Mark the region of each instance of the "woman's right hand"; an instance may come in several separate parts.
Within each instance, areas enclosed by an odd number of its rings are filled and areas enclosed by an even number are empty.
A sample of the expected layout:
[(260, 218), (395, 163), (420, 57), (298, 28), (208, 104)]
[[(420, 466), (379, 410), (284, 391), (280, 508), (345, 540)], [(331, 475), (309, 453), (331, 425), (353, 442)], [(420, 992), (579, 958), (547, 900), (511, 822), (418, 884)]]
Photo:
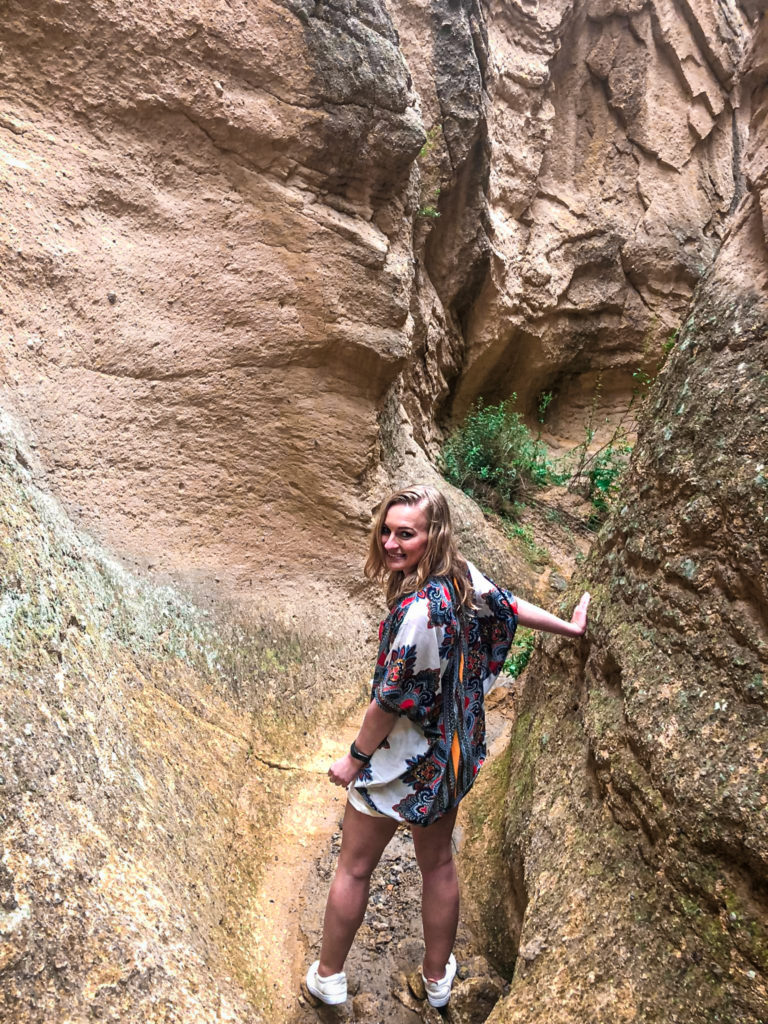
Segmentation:
[(361, 762), (354, 758), (348, 753), (333, 763), (328, 771), (329, 780), (333, 784), (347, 788), (350, 783), (356, 778), (364, 766)]

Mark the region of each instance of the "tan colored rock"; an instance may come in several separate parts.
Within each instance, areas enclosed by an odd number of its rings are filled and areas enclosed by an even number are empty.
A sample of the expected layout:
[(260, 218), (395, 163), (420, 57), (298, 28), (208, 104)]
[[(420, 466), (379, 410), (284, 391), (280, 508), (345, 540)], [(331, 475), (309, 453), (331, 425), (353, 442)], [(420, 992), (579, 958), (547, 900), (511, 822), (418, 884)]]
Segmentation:
[[(372, 506), (394, 481), (385, 422), (401, 403), (409, 426), (393, 447), (412, 442), (434, 456), (444, 413), (459, 414), (480, 394), (494, 400), (516, 391), (527, 413), (542, 390), (555, 391), (549, 426), (559, 437), (580, 441), (588, 408), (615, 415), (627, 404), (637, 366), (655, 367), (662, 341), (677, 327), (694, 285), (713, 256), (734, 194), (734, 69), (748, 32), (743, 15), (727, 20), (701, 0), (680, 13), (665, 0), (649, 5), (547, 1), (533, 12), (519, 3), (466, 8), (405, 2), (357, 6), (343, 19), (323, 4), (198, 5), (106, 8), (81, 0), (64, 8), (37, 1), (7, 6), (4, 22), (3, 178), (6, 194), (2, 401), (25, 420), (53, 489), (81, 521), (131, 560), (261, 608), (276, 599), (311, 630), (324, 630), (363, 555)], [(480, 527), (504, 561), (504, 541)]]
[(502, 990), (495, 980), (487, 976), (477, 976), (462, 980), (457, 980), (453, 987), (450, 1003), (452, 1017), (456, 1024), (484, 1024), (502, 994)]
[(410, 991), (415, 998), (419, 1000), (426, 1000), (426, 991), (422, 974), (421, 969), (419, 968), (409, 974), (407, 980), (407, 984)]
[[(676, 347), (644, 417), (622, 500), (575, 585), (593, 592), (588, 636), (577, 646), (552, 638), (529, 667), (505, 767), (508, 793), (504, 815), (490, 817), (484, 848), (497, 851), (488, 884), (509, 886), (510, 943), (519, 953), (510, 992), (489, 1017), (493, 1023), (669, 1020), (762, 1022), (768, 1014), (763, 880), (768, 868), (768, 835), (764, 811), (766, 784), (766, 693), (768, 577), (765, 462), (768, 342), (768, 235), (762, 220), (764, 154), (749, 148), (750, 185), (732, 219), (721, 251), (696, 296)], [(752, 110), (753, 139), (759, 139), (768, 106), (761, 72), (744, 77), (744, 95)], [(763, 69), (768, 46), (768, 23), (761, 23), (751, 67)]]
[[(701, 328), (732, 395), (712, 375), (700, 378), (711, 421), (738, 406), (751, 386), (740, 367), (762, 341), (759, 301), (731, 308), (723, 296), (759, 296), (765, 287), (765, 119), (754, 118), (741, 184), (737, 65), (758, 6), (687, 2), (683, 18), (667, 0), (467, 4), (261, 2), (132, 4), (27, 0), (5, 4), (2, 23), (0, 404), (24, 424), (1, 432), (0, 744), (5, 848), (0, 875), (1, 1016), (21, 1022), (101, 1016), (133, 1021), (275, 1020), (275, 994), (264, 974), (272, 959), (259, 871), (276, 809), (290, 803), (296, 771), (320, 773), (321, 739), (305, 726), (331, 722), (362, 682), (375, 634), (374, 590), (358, 583), (372, 508), (392, 483), (440, 478), (432, 463), (446, 417), (516, 390), (529, 413), (542, 389), (557, 390), (550, 427), (573, 440), (597, 392), (601, 416), (625, 406), (635, 366), (652, 366), (729, 229), (730, 236), (695, 314), (730, 328)], [(726, 991), (747, 1014), (761, 1014), (765, 980), (754, 971), (752, 868), (764, 855), (748, 769), (759, 742), (739, 718), (744, 750), (732, 750), (727, 714), (759, 707), (759, 689), (729, 692), (757, 656), (749, 638), (761, 628), (759, 531), (751, 520), (759, 472), (735, 482), (731, 502), (717, 496), (731, 464), (691, 463), (720, 442), (691, 424), (679, 350), (654, 433), (639, 454), (629, 513), (653, 512), (656, 532), (616, 526), (605, 543), (594, 646), (584, 660), (552, 647), (540, 694), (559, 701), (551, 728), (521, 715), (514, 809), (504, 838), (510, 865), (498, 887), (514, 948), (522, 934), (517, 1011), (583, 1016), (612, 1002), (621, 1021), (646, 997), (687, 1006), (686, 977), (709, 1000)], [(703, 690), (722, 687), (727, 707), (702, 724), (689, 710), (637, 719), (647, 731), (635, 747), (617, 695), (616, 663), (637, 641), (646, 607), (660, 629), (647, 662), (682, 644), (666, 709), (679, 697), (678, 678), (708, 666)], [(467, 497), (450, 492), (464, 550), (494, 576), (530, 594), (534, 575)], [(614, 976), (649, 932), (634, 913), (666, 912), (665, 900), (680, 903), (669, 934), (651, 930), (657, 962), (675, 970), (616, 984)], [(71, 525), (50, 495), (131, 565), (196, 586), (195, 601), (139, 580)], [(680, 740), (683, 727), (726, 751), (727, 801), (714, 767)], [(570, 657), (590, 697), (575, 739), (573, 695), (556, 681)], [(731, 547), (689, 566), (688, 543), (715, 542), (725, 522)], [(703, 655), (676, 625), (686, 615), (719, 638)], [(685, 601), (695, 587), (715, 599), (713, 624)], [(693, 496), (685, 506), (642, 490), (653, 479), (667, 497), (686, 480)], [(743, 89), (760, 102), (764, 47)], [(655, 606), (645, 573), (659, 575), (667, 606)], [(631, 610), (622, 608), (627, 578), (639, 589)], [(684, 765), (671, 783), (661, 752)], [(601, 911), (618, 884), (620, 915)], [(731, 461), (747, 466), (745, 448), (732, 439)], [(716, 861), (716, 875), (694, 877), (696, 865)], [(553, 772), (544, 783), (535, 771), (540, 753)], [(663, 416), (682, 430), (669, 445)], [(603, 862), (593, 836), (609, 836)], [(627, 614), (599, 622), (600, 607)]]
[[(748, 39), (747, 21), (738, 16), (723, 33), (723, 52), (702, 48), (701, 26), (709, 22), (708, 4), (690, 5), (686, 19), (669, 3), (646, 4), (541, 5), (538, 16), (538, 51), (508, 27), (518, 15), (515, 4), (495, 11), (488, 28), (492, 62), (488, 213), (489, 266), (467, 318), (465, 364), (453, 407), (460, 414), (478, 394), (498, 399), (516, 390), (523, 410), (533, 411), (540, 391), (555, 391), (549, 423), (554, 433), (573, 437), (586, 418), (584, 407), (573, 404), (575, 383), (582, 375), (598, 404), (613, 416), (633, 391), (632, 372), (641, 366), (651, 372), (660, 360), (662, 344), (680, 324), (695, 283), (714, 257), (724, 220), (740, 186), (734, 172), (735, 68)], [(593, 387), (596, 372), (615, 381), (611, 395)]]
[[(300, 581), (348, 579), (351, 560), (359, 565), (372, 499), (358, 482), (377, 466), (377, 409), (409, 351), (407, 321), (413, 270), (404, 204), (410, 166), (425, 138), (386, 8), (375, 5), (336, 25), (331, 10), (275, 5), (100, 6), (82, 1), (63, 9), (41, 3), (10, 5), (4, 12), (3, 180), (8, 198), (2, 230), (5, 284), (2, 366), (4, 397), (26, 420), (54, 489), (89, 527), (139, 562), (264, 603), (270, 593), (288, 596)], [(319, 590), (307, 617), (319, 629)]]

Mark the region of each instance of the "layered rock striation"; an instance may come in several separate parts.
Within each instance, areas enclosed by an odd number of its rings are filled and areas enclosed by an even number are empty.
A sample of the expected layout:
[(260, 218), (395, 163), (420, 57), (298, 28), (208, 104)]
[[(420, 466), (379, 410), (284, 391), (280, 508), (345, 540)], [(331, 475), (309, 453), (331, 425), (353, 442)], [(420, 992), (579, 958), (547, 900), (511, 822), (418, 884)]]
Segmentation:
[(577, 438), (592, 404), (613, 420), (630, 401), (635, 370), (655, 371), (665, 343), (680, 326), (695, 285), (717, 251), (727, 218), (743, 191), (741, 156), (745, 126), (739, 108), (738, 70), (749, 37), (750, 11), (737, 5), (601, 2), (562, 2), (440, 5), (434, 9), (434, 82), (440, 113), (424, 118), (428, 131), (439, 131), (445, 150), (439, 218), (426, 244), (427, 271), (459, 336), (457, 356), (445, 361), (443, 386), (420, 396), (422, 410), (437, 400), (449, 416), (461, 415), (478, 396), (497, 401), (516, 392), (523, 412), (534, 413), (540, 394), (552, 393), (549, 427), (554, 434)]
[(745, 165), (746, 191), (730, 221), (722, 251), (702, 282), (667, 367), (646, 409), (620, 507), (603, 531), (579, 582), (594, 594), (588, 637), (576, 646), (552, 638), (530, 668), (501, 787), (507, 788), (505, 812), (498, 821), (499, 887), (508, 894), (507, 921), (496, 920), (498, 950), (504, 952), (503, 934), (511, 935), (519, 952), (510, 994), (488, 1019), (497, 1022), (632, 1020), (760, 1022), (768, 1016), (768, 934), (766, 930), (768, 847), (766, 820), (768, 613), (768, 486), (766, 474), (768, 382), (768, 240), (765, 117), (768, 107), (765, 79), (768, 36), (763, 22), (743, 89), (753, 114)]
[[(1, 359), (4, 403), (24, 420), (54, 489), (76, 516), (115, 548), (141, 563), (257, 603), (272, 593), (306, 611), (329, 593), (349, 594), (350, 564), (357, 565), (372, 504), (390, 481), (425, 473), (422, 449), (434, 456), (443, 424), (480, 396), (496, 400), (517, 391), (524, 412), (550, 391), (551, 430), (581, 441), (587, 409), (615, 414), (628, 404), (635, 369), (655, 367), (722, 235), (724, 218), (740, 196), (742, 139), (736, 72), (754, 11), (739, 4), (548, 0), (544, 3), (233, 3), (142, 6), (37, 0), (6, 5), (2, 30), (4, 91), (0, 111), (3, 187), (4, 288)], [(323, 613), (312, 612), (309, 626), (322, 629)], [(298, 582), (314, 600), (295, 601)]]
[[(9, 1019), (262, 1020), (270, 1005), (249, 944), (263, 910), (253, 901), (263, 838), (291, 787), (282, 750), (354, 692), (372, 629), (358, 569), (373, 505), (388, 484), (428, 475), (444, 426), (476, 400), (518, 396), (526, 413), (549, 391), (552, 433), (579, 441), (588, 408), (602, 418), (627, 408), (635, 369), (655, 370), (663, 345), (684, 321), (634, 460), (625, 501), (588, 569), (595, 596), (594, 628), (580, 649), (550, 642), (527, 689), (509, 757), (511, 788), (495, 862), (507, 901), (500, 957), (518, 961), (512, 995), (495, 1020), (636, 1019), (765, 1019), (763, 749), (765, 654), (765, 168), (764, 26), (750, 78), (738, 74), (759, 4), (664, 0), (303, 2), (141, 4), (34, 0), (5, 4), (2, 23), (0, 406), (19, 417), (0, 437), (0, 599), (2, 818), (7, 851), (0, 869), (0, 988)], [(466, 497), (455, 497), (465, 549), (501, 580), (520, 588), (524, 567)], [(134, 577), (75, 528), (49, 494), (60, 496), (69, 515), (134, 565), (196, 586), (196, 604)]]

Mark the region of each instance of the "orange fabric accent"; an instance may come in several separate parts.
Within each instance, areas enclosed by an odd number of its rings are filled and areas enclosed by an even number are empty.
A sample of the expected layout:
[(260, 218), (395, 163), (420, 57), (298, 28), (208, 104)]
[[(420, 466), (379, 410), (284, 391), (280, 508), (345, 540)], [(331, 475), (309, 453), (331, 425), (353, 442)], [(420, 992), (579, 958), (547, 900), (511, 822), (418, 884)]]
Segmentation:
[(455, 733), (454, 735), (451, 748), (451, 757), (455, 776), (454, 795), (456, 794), (458, 787), (458, 772), (460, 757), (460, 750), (458, 737)]
[[(455, 783), (454, 784), (454, 795), (456, 795), (458, 788), (459, 764), (461, 755), (458, 735), (454, 733), (451, 746), (451, 758), (453, 766)], [(459, 680), (463, 682), (464, 666), (463, 650), (460, 655), (459, 672)]]

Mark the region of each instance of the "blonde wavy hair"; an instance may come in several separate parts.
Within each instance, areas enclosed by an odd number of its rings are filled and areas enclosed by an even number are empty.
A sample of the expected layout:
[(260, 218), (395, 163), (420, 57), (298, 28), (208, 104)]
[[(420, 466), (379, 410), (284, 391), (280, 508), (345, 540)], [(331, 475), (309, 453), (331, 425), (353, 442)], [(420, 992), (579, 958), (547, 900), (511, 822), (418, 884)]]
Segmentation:
[[(405, 596), (422, 588), (430, 577), (441, 577), (453, 580), (460, 607), (471, 611), (473, 605), (473, 593), (467, 561), (459, 553), (453, 531), (449, 506), (442, 493), (430, 485), (415, 485), (391, 494), (381, 504), (371, 531), (368, 555), (364, 567), (365, 575), (372, 580), (387, 580), (386, 598), (390, 608)], [(415, 570), (407, 576), (399, 571), (390, 572), (387, 567), (382, 538), (382, 532), (389, 509), (397, 505), (418, 506), (424, 510), (428, 533), (426, 549)]]

